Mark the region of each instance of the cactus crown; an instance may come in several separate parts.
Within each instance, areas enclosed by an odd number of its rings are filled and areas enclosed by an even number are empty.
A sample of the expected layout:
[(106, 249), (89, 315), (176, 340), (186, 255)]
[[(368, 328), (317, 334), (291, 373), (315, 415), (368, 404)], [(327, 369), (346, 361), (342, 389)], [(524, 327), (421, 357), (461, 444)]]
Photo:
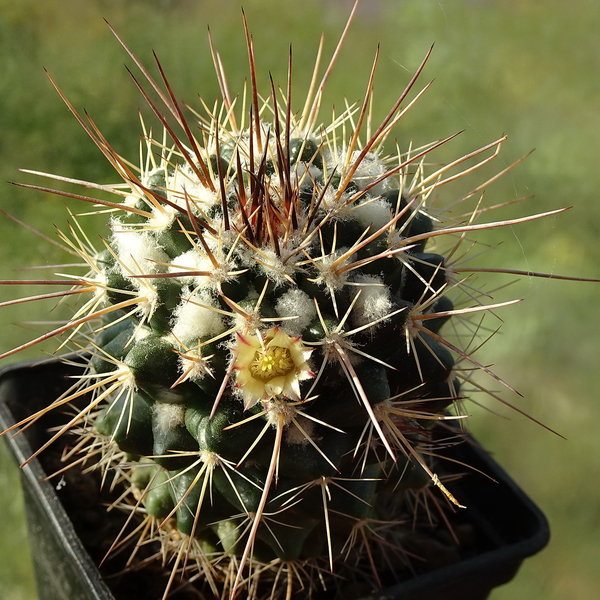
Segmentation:
[[(166, 109), (165, 115), (133, 77), (166, 131), (162, 140), (143, 134), (144, 157), (138, 170), (118, 155), (91, 122), (87, 122), (65, 101), (124, 181), (121, 185), (96, 186), (115, 195), (115, 202), (79, 197), (110, 209), (113, 236), (98, 250), (74, 229), (62, 241), (87, 264), (88, 274), (64, 279), (88, 299), (67, 324), (45, 336), (68, 333), (68, 342), (90, 356), (87, 374), (53, 408), (67, 404), (87, 390), (92, 399), (69, 424), (84, 427), (91, 448), (103, 447), (100, 467), (113, 468), (130, 489), (129, 505), (151, 524), (141, 541), (159, 541), (174, 571), (199, 572), (217, 597), (244, 591), (249, 597), (288, 597), (298, 589), (308, 593), (361, 577), (367, 590), (382, 585), (375, 563), (396, 567), (408, 557), (402, 552), (412, 526), (398, 523), (419, 519), (420, 498), (436, 498), (460, 506), (437, 474), (435, 424), (460, 417), (461, 379), (470, 383), (472, 367), (490, 372), (441, 329), (444, 323), (494, 308), (466, 283), (461, 246), (471, 232), (505, 223), (479, 223), (481, 207), (445, 222), (431, 206), (437, 188), (476, 169), (498, 155), (504, 137), (446, 166), (427, 168), (426, 155), (445, 141), (385, 154), (383, 143), (414, 101), (408, 99), (425, 60), (383, 122), (372, 130), (368, 123), (373, 81), (370, 77), (363, 103), (350, 106), (326, 125), (317, 122), (320, 100), (333, 60), (319, 86), (312, 88), (300, 113), (293, 112), (291, 82), (281, 94), (273, 86), (264, 100), (255, 87), (253, 45), (248, 35), (252, 85), (249, 97), (232, 101), (218, 55), (214, 53), (223, 103), (188, 121), (160, 68), (162, 87), (141, 67)], [(477, 196), (483, 183), (458, 201)], [(447, 432), (443, 444), (461, 436)]]

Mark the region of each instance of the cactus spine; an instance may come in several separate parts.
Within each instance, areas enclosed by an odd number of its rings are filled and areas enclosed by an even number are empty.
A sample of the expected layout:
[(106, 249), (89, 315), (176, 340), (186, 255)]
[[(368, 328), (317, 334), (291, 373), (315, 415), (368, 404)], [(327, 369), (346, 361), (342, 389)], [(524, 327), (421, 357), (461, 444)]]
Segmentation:
[[(234, 103), (215, 58), (224, 101), (200, 119), (187, 120), (165, 77), (163, 89), (147, 76), (182, 133), (177, 133), (137, 80), (137, 84), (166, 130), (163, 140), (144, 135), (145, 156), (137, 172), (114, 151), (98, 131), (69, 106), (125, 183), (100, 187), (116, 196), (110, 207), (112, 236), (100, 250), (76, 233), (62, 238), (87, 263), (87, 275), (67, 279), (88, 301), (56, 332), (90, 355), (88, 370), (71, 395), (52, 406), (62, 406), (87, 391), (93, 399), (69, 424), (84, 429), (92, 448), (103, 447), (99, 466), (113, 469), (130, 488), (129, 505), (150, 525), (142, 542), (158, 540), (173, 572), (200, 573), (214, 596), (289, 597), (299, 589), (308, 595), (323, 586), (334, 588), (357, 569), (369, 590), (382, 584), (375, 564), (400, 563), (409, 527), (398, 524), (415, 516), (421, 497), (428, 496), (460, 506), (436, 473), (433, 424), (460, 417), (461, 379), (471, 380), (462, 363), (489, 372), (441, 330), (446, 321), (493, 308), (463, 284), (468, 271), (454, 268), (466, 234), (504, 223), (479, 223), (479, 208), (443, 225), (428, 207), (440, 185), (475, 170), (474, 166), (454, 175), (449, 171), (471, 156), (484, 165), (499, 152), (504, 137), (447, 166), (427, 170), (426, 156), (442, 142), (385, 155), (384, 142), (411, 103), (406, 100), (425, 62), (375, 133), (366, 133), (372, 79), (363, 103), (348, 108), (326, 126), (317, 121), (323, 83), (307, 100), (299, 116), (291, 108), (291, 84), (278, 102), (275, 86), (263, 101), (253, 82), (248, 102)], [(480, 184), (463, 201), (483, 190)]]

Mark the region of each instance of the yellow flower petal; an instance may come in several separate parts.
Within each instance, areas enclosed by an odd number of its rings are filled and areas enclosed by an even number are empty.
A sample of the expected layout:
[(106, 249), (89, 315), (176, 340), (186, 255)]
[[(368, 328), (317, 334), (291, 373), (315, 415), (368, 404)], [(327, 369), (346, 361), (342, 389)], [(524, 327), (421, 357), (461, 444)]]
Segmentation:
[(234, 350), (235, 356), (234, 367), (237, 371), (236, 388), (241, 391), (246, 407), (253, 406), (256, 402), (277, 396), (281, 396), (297, 400), (301, 399), (299, 382), (314, 376), (307, 362), (311, 351), (301, 343), (301, 338), (295, 338), (290, 336), (276, 326), (264, 334), (261, 340), (258, 336), (262, 334), (248, 335), (238, 334), (238, 340)]

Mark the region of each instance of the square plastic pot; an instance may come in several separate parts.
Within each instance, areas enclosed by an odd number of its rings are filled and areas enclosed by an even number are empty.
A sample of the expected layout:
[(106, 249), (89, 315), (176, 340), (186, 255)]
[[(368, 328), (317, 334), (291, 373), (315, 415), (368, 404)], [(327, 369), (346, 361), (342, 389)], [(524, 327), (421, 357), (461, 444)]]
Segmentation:
[[(514, 577), (524, 559), (535, 554), (545, 546), (549, 538), (548, 524), (543, 514), (490, 456), (474, 444), (464, 443), (449, 449), (446, 454), (455, 461), (470, 465), (491, 477), (474, 474), (448, 485), (450, 491), (468, 507), (463, 514), (476, 530), (479, 552), (455, 564), (430, 571), (370, 596), (367, 600), (484, 600), (495, 587), (506, 583)], [(54, 485), (44, 479), (46, 475), (39, 461), (35, 458), (22, 468), (21, 473), (32, 550), (40, 600), (124, 600), (123, 596), (113, 593), (101, 578), (99, 571), (76, 534), (72, 523), (57, 495)], [(72, 376), (81, 373), (81, 367), (54, 359), (14, 364), (0, 370), (0, 430), (4, 430), (52, 402), (73, 383)], [(7, 434), (5, 438), (17, 463), (23, 464), (48, 436), (44, 425), (38, 421), (18, 435)]]

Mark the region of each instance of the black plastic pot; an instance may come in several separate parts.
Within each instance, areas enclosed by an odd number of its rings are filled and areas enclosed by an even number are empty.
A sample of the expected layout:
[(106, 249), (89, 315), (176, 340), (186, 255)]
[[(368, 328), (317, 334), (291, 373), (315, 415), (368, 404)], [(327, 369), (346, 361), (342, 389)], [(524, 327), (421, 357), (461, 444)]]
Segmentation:
[[(545, 546), (549, 538), (548, 524), (542, 513), (495, 462), (473, 444), (461, 444), (448, 450), (448, 456), (488, 474), (494, 480), (475, 474), (448, 485), (451, 491), (469, 509), (460, 512), (477, 530), (479, 553), (453, 565), (430, 571), (364, 599), (373, 600), (484, 600), (492, 589), (509, 581), (514, 577), (524, 559), (536, 553)], [(22, 480), (40, 600), (115, 600), (115, 596), (101, 579), (99, 572), (80, 540), (52, 484), (44, 480), (45, 474), (38, 460), (32, 460), (22, 470)], [(74, 382), (68, 377), (80, 373), (79, 367), (52, 360), (14, 364), (0, 370), (0, 429), (3, 430), (49, 404)], [(17, 436), (5, 436), (16, 461), (21, 465), (47, 436), (46, 427), (37, 422)]]

